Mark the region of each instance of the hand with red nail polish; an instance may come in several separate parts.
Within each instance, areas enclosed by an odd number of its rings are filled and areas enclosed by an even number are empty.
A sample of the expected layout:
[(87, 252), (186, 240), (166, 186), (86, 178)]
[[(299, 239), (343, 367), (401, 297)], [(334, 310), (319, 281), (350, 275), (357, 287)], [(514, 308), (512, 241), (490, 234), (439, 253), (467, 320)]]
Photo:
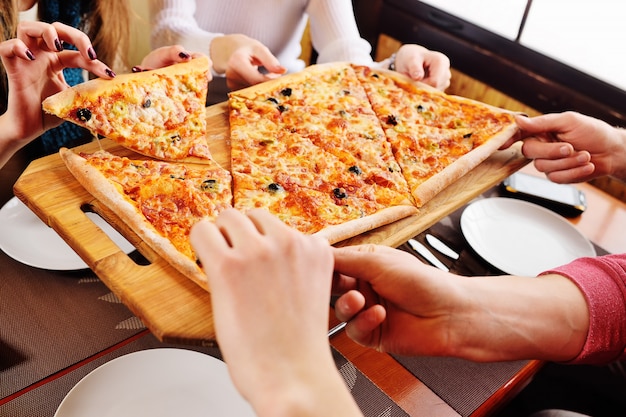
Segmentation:
[[(0, 43), (0, 56), (8, 81), (7, 111), (0, 116), (0, 168), (19, 149), (49, 129), (61, 123), (58, 118), (42, 114), (41, 103), (47, 97), (68, 88), (63, 73), (63, 68), (83, 68), (99, 77), (112, 78), (116, 75), (109, 67), (97, 59), (91, 42), (88, 36), (79, 30), (60, 23), (47, 23), (31, 21), (23, 21), (18, 24), (16, 37)], [(63, 43), (75, 45), (77, 50), (63, 48)]]

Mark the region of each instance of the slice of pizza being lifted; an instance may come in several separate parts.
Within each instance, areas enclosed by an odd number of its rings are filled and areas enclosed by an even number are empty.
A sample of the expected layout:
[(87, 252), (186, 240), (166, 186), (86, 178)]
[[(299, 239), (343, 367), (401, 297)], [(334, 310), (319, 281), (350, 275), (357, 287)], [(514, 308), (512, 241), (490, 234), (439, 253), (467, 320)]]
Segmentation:
[(206, 98), (210, 76), (210, 65), (207, 57), (200, 57), (187, 62), (143, 72), (119, 75), (112, 80), (96, 79), (79, 84), (45, 99), (43, 103), (43, 110), (88, 129), (95, 135), (106, 137), (123, 146), (141, 154), (162, 160), (180, 162), (212, 163), (206, 136)]
[(214, 220), (220, 212), (232, 206), (231, 176), (229, 172), (217, 165), (199, 165), (172, 163), (161, 161), (131, 159), (114, 155), (103, 150), (90, 154), (78, 154), (66, 148), (61, 148), (60, 154), (68, 169), (84, 188), (110, 209), (157, 253), (181, 273), (208, 290), (208, 283), (205, 275), (198, 263), (189, 239), (190, 230), (195, 223), (204, 218)]
[(499, 149), (518, 129), (512, 112), (462, 97), (449, 95), (423, 84), (414, 81), (394, 71), (373, 69), (363, 66), (353, 66), (366, 91), (373, 109), (377, 116), (393, 149), (395, 158), (401, 167), (418, 207), (425, 204), (441, 191), (477, 166)]

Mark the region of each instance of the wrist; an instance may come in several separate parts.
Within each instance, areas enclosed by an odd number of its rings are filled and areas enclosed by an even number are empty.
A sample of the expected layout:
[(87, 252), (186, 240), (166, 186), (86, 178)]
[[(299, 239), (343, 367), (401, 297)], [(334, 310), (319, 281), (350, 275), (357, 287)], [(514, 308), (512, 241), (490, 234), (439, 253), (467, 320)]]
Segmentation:
[(297, 416), (302, 417), (326, 415), (361, 416), (359, 409), (331, 357), (329, 361), (325, 360), (320, 361), (304, 355), (305, 361), (302, 365), (293, 367), (286, 373), (278, 372), (270, 377), (262, 384), (256, 388), (250, 402), (258, 416), (285, 417)]

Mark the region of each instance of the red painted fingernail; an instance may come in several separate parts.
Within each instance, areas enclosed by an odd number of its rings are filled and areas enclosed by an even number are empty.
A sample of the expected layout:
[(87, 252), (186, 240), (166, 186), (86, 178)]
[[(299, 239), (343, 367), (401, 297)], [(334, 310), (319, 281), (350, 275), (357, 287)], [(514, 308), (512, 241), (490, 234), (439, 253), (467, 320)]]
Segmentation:
[(108, 67), (105, 71), (105, 72), (108, 76), (112, 77), (112, 78), (116, 76), (116, 74), (110, 69)]
[(63, 51), (63, 46), (58, 38), (54, 40), (54, 44), (57, 51)]
[(35, 57), (32, 52), (28, 49), (27, 49), (25, 53), (28, 58), (32, 61), (33, 60), (35, 60)]
[(88, 50), (88, 55), (91, 60), (93, 60), (97, 59), (97, 55), (92, 47), (91, 46)]
[(180, 52), (179, 55), (179, 57), (183, 59), (187, 59), (190, 58), (190, 54), (186, 52)]
[(133, 66), (131, 70), (132, 70), (133, 73), (141, 72), (142, 71), (140, 67), (136, 66)]

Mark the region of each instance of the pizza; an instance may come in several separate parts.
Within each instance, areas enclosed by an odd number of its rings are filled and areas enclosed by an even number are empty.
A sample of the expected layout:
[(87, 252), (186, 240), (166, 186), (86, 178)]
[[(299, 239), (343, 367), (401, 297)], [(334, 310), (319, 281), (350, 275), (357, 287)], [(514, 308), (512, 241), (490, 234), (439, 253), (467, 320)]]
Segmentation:
[[(101, 111), (93, 96), (95, 88), (72, 87), (63, 100), (58, 97), (44, 105), (48, 110), (55, 104), (54, 114), (80, 119), (80, 109), (90, 108), (91, 119), (78, 122), (149, 158), (125, 158), (102, 151), (87, 156), (64, 149), (60, 154), (71, 172), (88, 191), (101, 200), (157, 252), (188, 277), (206, 288), (206, 280), (187, 238), (192, 226), (202, 218), (214, 219), (224, 208), (233, 207), (244, 212), (254, 208), (265, 208), (287, 224), (307, 234), (317, 234), (334, 243), (415, 214), (438, 193), (494, 153), (517, 129), (512, 113), (471, 100), (443, 93), (394, 72), (344, 63), (322, 64), (229, 94), (227, 140), (230, 152), (228, 171), (211, 159), (206, 138), (204, 98), (195, 92), (207, 80), (198, 60), (168, 70), (135, 74), (132, 83), (115, 80), (98, 82), (102, 104), (107, 110)], [(152, 98), (166, 96), (183, 100), (176, 117), (171, 116), (175, 104)], [(125, 108), (128, 112), (115, 112), (110, 102), (136, 103)], [(162, 137), (177, 137), (176, 150), (161, 143)], [(173, 118), (179, 121), (155, 126), (154, 121)], [(149, 110), (139, 103), (151, 96)]]
[(232, 206), (231, 179), (230, 172), (215, 164), (187, 164), (121, 157), (102, 150), (91, 154), (78, 154), (66, 148), (61, 148), (60, 154), (68, 169), (86, 190), (108, 207), (158, 254), (183, 274), (208, 290), (207, 278), (198, 264), (189, 239), (190, 228), (199, 220), (205, 218), (212, 220), (223, 210)]
[(45, 99), (43, 103), (44, 111), (88, 129), (96, 136), (106, 137), (127, 148), (144, 155), (168, 161), (183, 162), (213, 163), (206, 138), (206, 99), (210, 77), (210, 65), (207, 56), (189, 61), (150, 71), (117, 75), (113, 80), (94, 79), (65, 90)]

